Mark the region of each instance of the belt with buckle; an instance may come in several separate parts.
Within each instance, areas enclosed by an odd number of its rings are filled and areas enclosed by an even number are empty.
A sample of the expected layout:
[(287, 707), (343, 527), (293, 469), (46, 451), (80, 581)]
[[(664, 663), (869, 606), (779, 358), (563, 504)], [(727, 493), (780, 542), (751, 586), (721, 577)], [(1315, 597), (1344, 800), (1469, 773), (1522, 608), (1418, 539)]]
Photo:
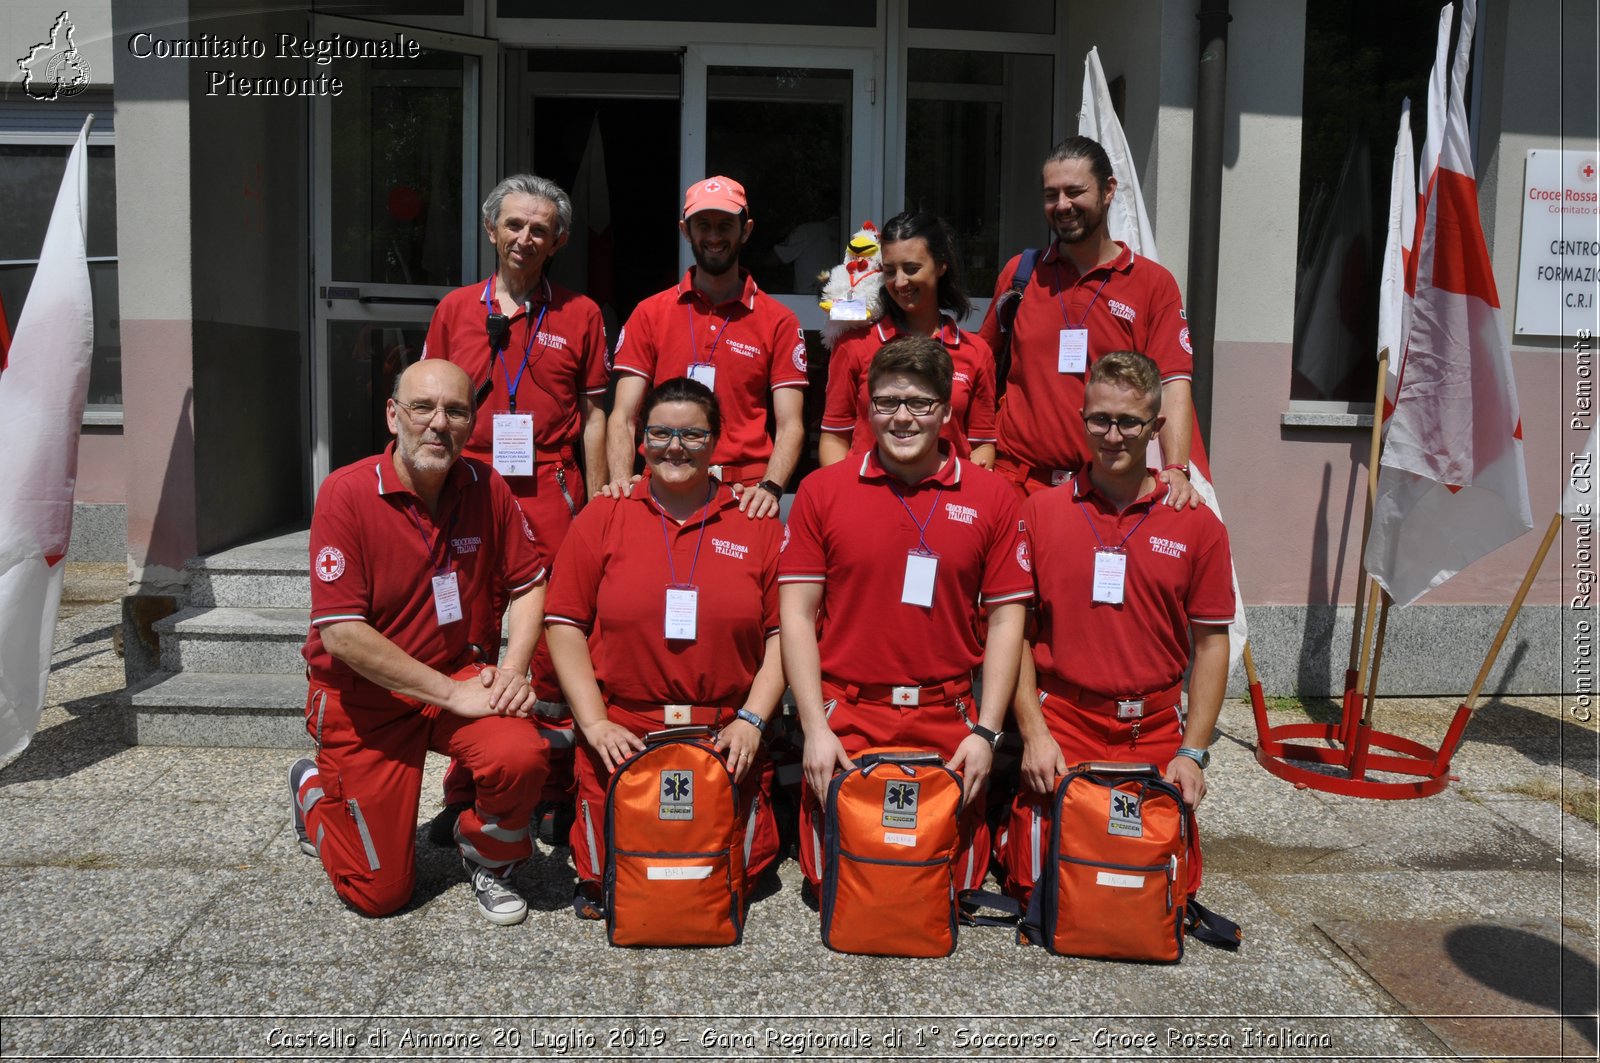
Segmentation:
[(1164, 690), (1144, 694), (1104, 695), (1041, 671), (1037, 676), (1038, 689), (1050, 696), (1060, 698), (1083, 710), (1124, 720), (1140, 719), (1174, 707), (1181, 702), (1182, 682)]
[(607, 705), (658, 720), (667, 727), (694, 725), (716, 727), (732, 720), (737, 711), (737, 706), (717, 706), (682, 704), (667, 704), (606, 696)]
[(881, 703), (904, 707), (915, 707), (949, 703), (971, 695), (972, 685), (970, 676), (961, 676), (936, 684), (913, 685), (859, 684), (824, 677), (824, 681), (841, 689), (848, 701)]

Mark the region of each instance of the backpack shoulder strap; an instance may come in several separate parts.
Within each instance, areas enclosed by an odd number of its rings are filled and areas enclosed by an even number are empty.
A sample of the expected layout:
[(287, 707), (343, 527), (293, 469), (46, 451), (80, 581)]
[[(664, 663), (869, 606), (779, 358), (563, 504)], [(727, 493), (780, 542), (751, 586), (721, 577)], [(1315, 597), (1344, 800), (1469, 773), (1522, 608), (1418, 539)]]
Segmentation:
[(1185, 921), (1188, 932), (1199, 941), (1231, 951), (1238, 950), (1242, 942), (1242, 931), (1238, 924), (1210, 910), (1191, 897), (1186, 904)]
[(1042, 250), (1036, 248), (1026, 248), (1020, 253), (1018, 264), (1009, 286), (998, 298), (994, 309), (999, 335), (994, 351), (996, 371), (996, 394), (997, 398), (1005, 393), (1011, 362), (1012, 327), (1027, 285), (1034, 271)]

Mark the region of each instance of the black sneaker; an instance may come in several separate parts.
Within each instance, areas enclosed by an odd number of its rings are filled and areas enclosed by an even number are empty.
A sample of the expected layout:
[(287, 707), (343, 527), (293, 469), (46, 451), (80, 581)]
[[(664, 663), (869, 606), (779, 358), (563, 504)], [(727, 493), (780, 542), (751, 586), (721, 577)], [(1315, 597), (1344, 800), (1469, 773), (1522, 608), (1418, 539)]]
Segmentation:
[(527, 902), (512, 889), (505, 878), (463, 856), (463, 864), (468, 873), (480, 912), (491, 922), (497, 925), (508, 926), (522, 922), (527, 914)]
[(469, 806), (465, 804), (451, 804), (445, 806), (431, 821), (427, 829), (427, 837), (431, 844), (441, 847), (454, 847), (456, 843), (454, 833), (456, 823), (460, 816)]
[(305, 825), (300, 800), (300, 792), (307, 776), (317, 771), (315, 762), (309, 758), (300, 758), (293, 763), (289, 771), (289, 779), (291, 802), (291, 820), (301, 852), (313, 857), (319, 856), (316, 846), (309, 837)]

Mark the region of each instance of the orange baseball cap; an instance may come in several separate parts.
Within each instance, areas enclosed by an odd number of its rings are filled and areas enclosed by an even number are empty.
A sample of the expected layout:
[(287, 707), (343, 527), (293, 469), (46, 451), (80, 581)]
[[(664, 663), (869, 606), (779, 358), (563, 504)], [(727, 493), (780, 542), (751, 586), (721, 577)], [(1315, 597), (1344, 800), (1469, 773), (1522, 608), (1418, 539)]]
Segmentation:
[(739, 182), (724, 176), (715, 176), (691, 185), (686, 191), (683, 212), (685, 218), (704, 210), (719, 210), (734, 214), (747, 211), (747, 201), (744, 187)]

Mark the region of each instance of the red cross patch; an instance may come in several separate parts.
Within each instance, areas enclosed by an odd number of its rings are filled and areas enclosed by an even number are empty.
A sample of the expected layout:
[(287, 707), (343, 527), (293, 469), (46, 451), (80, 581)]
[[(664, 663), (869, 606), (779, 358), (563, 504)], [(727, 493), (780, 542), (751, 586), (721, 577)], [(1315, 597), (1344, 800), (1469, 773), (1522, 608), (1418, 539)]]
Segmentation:
[(336, 580), (344, 573), (346, 566), (345, 557), (339, 549), (331, 546), (325, 546), (319, 551), (314, 564), (313, 569), (317, 577), (324, 582), (332, 582)]

